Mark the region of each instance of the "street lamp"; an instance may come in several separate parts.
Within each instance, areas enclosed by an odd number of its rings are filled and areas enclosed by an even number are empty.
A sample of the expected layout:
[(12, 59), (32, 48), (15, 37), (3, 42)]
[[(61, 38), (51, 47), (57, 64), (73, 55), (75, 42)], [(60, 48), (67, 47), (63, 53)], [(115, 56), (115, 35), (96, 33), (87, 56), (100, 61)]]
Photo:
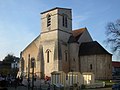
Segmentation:
[(34, 86), (34, 70), (35, 62), (35, 58), (32, 57), (31, 60), (32, 74), (32, 90), (33, 90)]

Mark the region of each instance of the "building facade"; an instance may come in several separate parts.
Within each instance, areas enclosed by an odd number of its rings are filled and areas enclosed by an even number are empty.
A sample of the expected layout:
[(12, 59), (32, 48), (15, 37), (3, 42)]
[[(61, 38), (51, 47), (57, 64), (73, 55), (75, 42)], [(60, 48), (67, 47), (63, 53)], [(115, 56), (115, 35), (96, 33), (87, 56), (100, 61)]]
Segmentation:
[[(65, 8), (59, 8), (57, 7), (52, 9), (41, 13), (41, 31), (40, 35), (27, 46), (21, 53), (21, 60), (20, 64), (19, 73), (26, 74), (26, 76), (30, 73), (32, 72), (31, 63), (31, 58), (34, 58), (35, 62), (34, 68), (35, 70), (35, 74), (39, 77), (51, 76), (51, 72), (56, 71), (62, 71), (66, 73), (71, 72), (69, 71), (82, 72), (93, 72), (95, 75), (96, 79), (109, 79), (110, 77), (111, 79), (112, 69), (111, 63), (112, 59), (112, 55), (105, 50), (98, 42), (94, 41), (93, 40), (88, 31), (87, 28), (83, 28), (76, 30), (72, 30), (72, 13), (71, 9)], [(99, 47), (100, 50), (99, 53), (97, 52), (95, 48), (94, 49), (94, 44), (96, 45), (97, 42), (97, 48)], [(89, 54), (86, 52), (82, 52), (85, 51), (80, 48), (83, 47), (86, 49), (90, 50)], [(90, 44), (91, 42), (93, 45), (92, 45), (88, 48), (86, 45)], [(91, 69), (92, 67), (92, 70), (89, 70), (89, 65)], [(107, 74), (102, 74), (102, 72), (104, 72)], [(109, 74), (109, 78), (108, 77), (108, 72)], [(83, 44), (86, 43), (88, 44)]]

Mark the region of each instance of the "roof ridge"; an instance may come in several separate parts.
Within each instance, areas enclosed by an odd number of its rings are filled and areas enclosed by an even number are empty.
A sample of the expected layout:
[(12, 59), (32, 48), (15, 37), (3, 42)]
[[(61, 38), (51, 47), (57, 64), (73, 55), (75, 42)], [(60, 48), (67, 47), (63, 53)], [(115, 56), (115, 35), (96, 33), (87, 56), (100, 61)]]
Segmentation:
[(49, 9), (45, 11), (41, 12), (41, 14), (43, 14), (50, 11), (57, 9), (60, 9), (71, 10), (70, 8), (66, 8), (57, 7), (50, 9)]
[(87, 30), (87, 28), (85, 27), (83, 28), (82, 28), (71, 30), (73, 31), (82, 30), (83, 29)]

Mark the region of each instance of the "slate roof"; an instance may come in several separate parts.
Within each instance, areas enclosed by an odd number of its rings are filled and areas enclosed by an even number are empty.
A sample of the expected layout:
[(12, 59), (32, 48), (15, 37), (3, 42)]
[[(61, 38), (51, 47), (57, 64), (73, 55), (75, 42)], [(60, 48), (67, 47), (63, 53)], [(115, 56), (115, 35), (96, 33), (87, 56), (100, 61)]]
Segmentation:
[(102, 54), (106, 54), (113, 55), (111, 54), (107, 51), (96, 41), (91, 41), (93, 42), (85, 42), (80, 45), (79, 50), (79, 56), (86, 55), (91, 55)]
[(73, 43), (78, 41), (78, 40), (85, 30), (87, 30), (87, 28), (79, 28), (81, 29), (74, 30), (72, 31), (72, 35), (70, 37), (68, 41), (68, 43)]

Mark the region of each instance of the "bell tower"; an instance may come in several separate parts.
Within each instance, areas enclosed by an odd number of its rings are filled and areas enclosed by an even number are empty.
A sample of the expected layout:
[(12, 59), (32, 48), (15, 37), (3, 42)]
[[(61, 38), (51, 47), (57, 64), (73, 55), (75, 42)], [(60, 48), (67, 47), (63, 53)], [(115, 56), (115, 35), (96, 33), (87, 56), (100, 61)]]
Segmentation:
[(66, 43), (66, 45), (68, 44), (67, 43), (72, 32), (72, 16), (71, 9), (65, 8), (61, 8), (57, 7), (52, 9), (41, 13), (41, 43), (43, 47), (44, 64), (45, 75), (50, 75), (50, 73), (54, 71), (58, 71), (62, 70), (62, 61), (64, 56), (62, 56), (62, 52), (63, 54), (64, 52), (65, 47), (67, 50), (67, 46), (63, 46), (63, 45), (61, 44)]
[(52, 9), (41, 13), (41, 23), (42, 21), (41, 25), (42, 29), (41, 27), (41, 33), (43, 33), (51, 31), (59, 30), (67, 32), (71, 32), (72, 28), (72, 20), (71, 9), (63, 8), (55, 7), (57, 8), (54, 8)]

